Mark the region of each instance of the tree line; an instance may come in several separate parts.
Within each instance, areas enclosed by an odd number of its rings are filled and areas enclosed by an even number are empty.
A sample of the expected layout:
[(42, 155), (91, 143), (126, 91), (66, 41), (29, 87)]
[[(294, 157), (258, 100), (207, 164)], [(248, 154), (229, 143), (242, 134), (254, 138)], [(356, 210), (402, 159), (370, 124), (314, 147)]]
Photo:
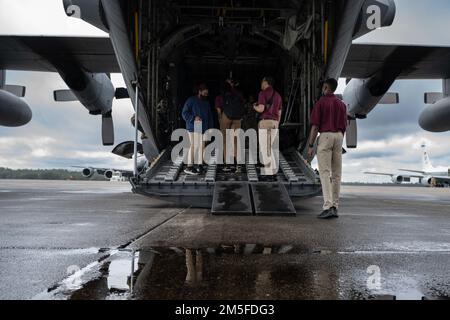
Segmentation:
[[(0, 167), (0, 179), (16, 179), (39, 180), (88, 180), (82, 176), (81, 172), (67, 170), (61, 169), (16, 169), (18, 170), (13, 169)], [(103, 181), (106, 179), (102, 176), (95, 175), (89, 180), (96, 180)]]

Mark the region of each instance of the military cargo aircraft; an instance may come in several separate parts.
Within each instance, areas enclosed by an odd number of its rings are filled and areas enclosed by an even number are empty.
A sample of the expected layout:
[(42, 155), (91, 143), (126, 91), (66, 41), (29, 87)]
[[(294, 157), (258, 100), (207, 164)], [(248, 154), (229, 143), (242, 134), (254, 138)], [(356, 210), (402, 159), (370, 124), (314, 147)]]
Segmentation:
[[(291, 199), (316, 196), (321, 192), (318, 175), (305, 160), (304, 153), (308, 137), (311, 108), (320, 96), (320, 82), (328, 77), (349, 79), (343, 98), (348, 107), (350, 126), (347, 136), (347, 147), (357, 147), (356, 119), (364, 119), (380, 101), (396, 103), (399, 96), (387, 92), (396, 79), (417, 78), (450, 78), (449, 48), (352, 44), (353, 40), (378, 28), (391, 26), (395, 18), (396, 8), (394, 0), (284, 0), (278, 1), (256, 0), (64, 0), (63, 4), (68, 16), (81, 19), (108, 33), (110, 38), (52, 37), (34, 36), (0, 36), (0, 69), (58, 72), (71, 91), (54, 92), (55, 101), (79, 100), (92, 115), (101, 115), (103, 145), (114, 145), (112, 102), (114, 98), (130, 98), (136, 111), (135, 127), (142, 133), (142, 151), (149, 163), (144, 171), (136, 169), (130, 181), (136, 193), (198, 207), (211, 207), (214, 214), (238, 213), (243, 214), (295, 214)], [(240, 89), (247, 94), (247, 100), (257, 94), (260, 79), (267, 74), (273, 75), (277, 83), (276, 87), (285, 99), (281, 128), (280, 171), (275, 182), (266, 180), (251, 163), (246, 163), (246, 170), (238, 175), (223, 172), (219, 166), (210, 165), (204, 175), (194, 177), (183, 174), (183, 159), (171, 159), (171, 133), (184, 125), (180, 116), (182, 106), (197, 81), (207, 82), (212, 93), (218, 93), (221, 81), (231, 76), (240, 81)], [(25, 124), (32, 115), (23, 100), (0, 89), (0, 124)], [(442, 96), (433, 95), (438, 104), (433, 108), (449, 110), (447, 85)], [(127, 88), (113, 88), (109, 73), (122, 73)], [(426, 122), (437, 120), (430, 116)], [(133, 145), (137, 155), (137, 141)]]

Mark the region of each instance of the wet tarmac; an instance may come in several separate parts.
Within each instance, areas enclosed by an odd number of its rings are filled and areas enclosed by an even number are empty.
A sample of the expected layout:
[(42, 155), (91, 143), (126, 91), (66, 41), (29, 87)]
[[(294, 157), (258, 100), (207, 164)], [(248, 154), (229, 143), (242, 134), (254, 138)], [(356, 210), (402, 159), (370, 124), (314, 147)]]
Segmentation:
[(300, 201), (296, 203), (297, 217), (287, 217), (211, 216), (207, 210), (171, 207), (164, 203), (131, 194), (127, 184), (102, 182), (0, 181), (0, 299), (394, 299), (447, 299), (450, 295), (450, 190), (408, 187), (344, 187), (340, 219), (328, 221), (315, 219), (320, 210), (321, 198)]

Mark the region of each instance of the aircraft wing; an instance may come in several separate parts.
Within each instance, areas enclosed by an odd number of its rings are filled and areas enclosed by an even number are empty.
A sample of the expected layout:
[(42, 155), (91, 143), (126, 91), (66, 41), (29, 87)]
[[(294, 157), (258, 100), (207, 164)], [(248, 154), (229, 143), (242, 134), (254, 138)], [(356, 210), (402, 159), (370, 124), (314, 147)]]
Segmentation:
[(95, 37), (63, 37), (41, 36), (0, 36), (0, 69), (17, 70), (57, 72), (55, 65), (74, 64), (92, 73), (120, 73), (120, 69), (110, 40), (109, 38)]
[(370, 172), (364, 172), (364, 174), (371, 175), (385, 176), (389, 176), (392, 177), (396, 174), (386, 173)]
[[(373, 175), (384, 176), (388, 176), (392, 177), (397, 176), (397, 174), (387, 173), (368, 172), (364, 172), (364, 174)], [(424, 175), (401, 175), (402, 177), (407, 178), (416, 178), (420, 179), (424, 178)]]
[(358, 43), (352, 45), (342, 72), (341, 77), (365, 79), (373, 75), (378, 71), (382, 69), (402, 70), (398, 79), (445, 79), (450, 78), (450, 47), (428, 46), (401, 45), (369, 44), (362, 44)]
[(417, 173), (423, 175), (427, 174), (423, 171), (413, 170), (404, 169), (400, 169), (398, 170), (404, 172)]

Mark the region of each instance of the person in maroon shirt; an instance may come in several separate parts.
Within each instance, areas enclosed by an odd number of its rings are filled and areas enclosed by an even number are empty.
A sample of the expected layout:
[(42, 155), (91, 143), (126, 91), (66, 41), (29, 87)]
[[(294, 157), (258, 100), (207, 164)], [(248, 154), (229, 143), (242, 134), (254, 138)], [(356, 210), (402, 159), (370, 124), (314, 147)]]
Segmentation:
[(324, 201), (323, 211), (319, 216), (320, 219), (339, 218), (338, 214), (340, 191), (342, 172), (342, 160), (343, 140), (347, 127), (347, 108), (343, 101), (337, 98), (334, 94), (339, 83), (334, 79), (329, 79), (324, 82), (322, 90), (323, 96), (316, 104), (313, 109), (310, 122), (312, 126), (310, 135), (308, 155), (311, 160), (314, 156), (314, 147), (318, 134), (320, 133), (318, 141), (317, 154), (320, 177), (323, 191)]
[[(269, 76), (263, 78), (261, 85), (261, 91), (259, 95), (258, 102), (254, 105), (254, 109), (259, 115), (259, 122), (258, 126), (259, 130), (259, 135), (260, 153), (263, 159), (265, 166), (261, 171), (262, 174), (268, 176), (276, 176), (278, 166), (276, 163), (276, 155), (272, 150), (272, 143), (278, 133), (278, 130), (282, 112), (282, 97), (273, 87), (274, 83), (274, 79)], [(267, 139), (265, 145), (263, 139)], [(264, 137), (263, 132), (267, 133)]]
[(261, 83), (261, 92), (259, 93), (258, 102), (255, 106), (255, 111), (260, 114), (260, 121), (276, 121), (276, 127), (278, 128), (281, 117), (282, 105), (282, 98), (280, 94), (273, 88), (274, 83), (274, 79), (269, 76), (263, 79)]

